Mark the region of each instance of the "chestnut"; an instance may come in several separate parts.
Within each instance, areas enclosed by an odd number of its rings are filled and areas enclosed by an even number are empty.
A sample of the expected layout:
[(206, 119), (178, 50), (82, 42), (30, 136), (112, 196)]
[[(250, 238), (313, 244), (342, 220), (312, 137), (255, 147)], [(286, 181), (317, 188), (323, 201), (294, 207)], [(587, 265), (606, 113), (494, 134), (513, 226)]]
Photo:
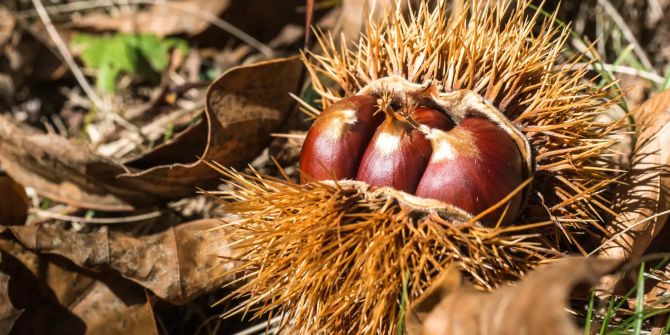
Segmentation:
[[(376, 99), (371, 96), (352, 96), (343, 99), (332, 105), (321, 113), (314, 122), (308, 132), (301, 150), (299, 164), (301, 171), (308, 176), (317, 180), (339, 179), (353, 179), (356, 175), (361, 157), (376, 128), (384, 119), (383, 114), (375, 114), (375, 107)], [(301, 182), (305, 182), (304, 175)]]
[[(484, 211), (498, 202), (513, 191), (516, 187), (524, 181), (522, 157), (516, 144), (504, 130), (490, 120), (483, 118), (466, 118), (459, 123), (457, 127), (450, 131), (431, 130), (429, 137), (433, 145), (434, 150), (416, 191), (417, 196), (436, 199), (453, 205), (475, 215)], [(519, 211), (523, 197), (519, 194), (512, 198), (502, 223), (509, 223)], [(489, 224), (495, 224), (506, 207), (502, 206), (494, 212), (484, 217), (482, 221)]]
[[(418, 128), (402, 116), (391, 112), (387, 114), (386, 120), (376, 131), (362, 158), (356, 179), (367, 183), (373, 186), (389, 186), (408, 193), (414, 193), (424, 170), (430, 158), (432, 150), (430, 142)], [(442, 113), (433, 109), (422, 107), (416, 107), (411, 114), (412, 120), (419, 124), (425, 125), (432, 128), (447, 129), (451, 126), (450, 120)]]
[[(524, 157), (515, 141), (501, 124), (495, 122), (482, 114), (472, 113), (453, 119), (448, 112), (425, 106), (403, 107), (399, 110), (394, 110), (389, 103), (382, 107), (375, 106), (377, 101), (373, 96), (359, 95), (342, 99), (328, 108), (317, 118), (307, 134), (300, 156), (300, 169), (307, 175), (316, 180), (340, 179), (354, 179), (378, 187), (389, 187), (425, 198), (435, 199), (459, 208), (473, 215), (480, 214), (498, 203), (516, 189), (525, 179)], [(523, 193), (513, 195), (509, 202), (481, 218), (481, 222), (488, 225), (496, 224), (504, 213), (502, 223), (509, 223), (517, 217), (523, 203)]]

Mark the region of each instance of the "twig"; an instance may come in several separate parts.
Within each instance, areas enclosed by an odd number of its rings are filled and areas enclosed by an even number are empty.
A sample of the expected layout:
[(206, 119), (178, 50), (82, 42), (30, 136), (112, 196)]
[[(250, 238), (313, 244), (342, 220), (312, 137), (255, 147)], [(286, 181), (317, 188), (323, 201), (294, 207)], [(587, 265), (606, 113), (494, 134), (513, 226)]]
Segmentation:
[(59, 52), (77, 81), (84, 91), (85, 93), (98, 109), (102, 110), (106, 110), (104, 102), (95, 92), (86, 79), (83, 73), (77, 64), (65, 43), (53, 24), (41, 0), (32, 0), (32, 2), (38, 15), (43, 23), (47, 32), (51, 38)]
[(303, 45), (304, 50), (311, 50), (312, 40), (311, 36), (313, 20), (314, 4), (314, 0), (306, 0), (305, 24), (304, 44)]
[(612, 19), (622, 32), (624, 36), (634, 47), (634, 51), (639, 58), (642, 63), (647, 69), (653, 73), (658, 76), (658, 74), (654, 68), (650, 60), (630, 29), (629, 29), (624, 20), (618, 12), (611, 3), (607, 0), (597, 0), (598, 4), (603, 7), (603, 8)]
[(271, 133), (270, 135), (273, 137), (280, 138), (293, 139), (304, 140), (306, 137), (306, 133), (301, 134), (281, 133)]
[(65, 43), (53, 24), (41, 0), (31, 0), (40, 19), (44, 25), (46, 30), (63, 59), (66, 63), (81, 88), (89, 99), (98, 109), (106, 114), (119, 124), (133, 131), (139, 132), (139, 128), (129, 122), (119, 115), (113, 112), (108, 108), (106, 103), (97, 95), (95, 91), (88, 82), (80, 68), (77, 64)]
[(81, 217), (66, 215), (59, 214), (39, 209), (31, 209), (30, 211), (41, 217), (65, 221), (69, 221), (86, 223), (93, 224), (115, 224), (142, 221), (153, 218), (161, 216), (161, 211), (155, 211), (148, 213), (138, 215), (114, 218), (91, 218)]
[(591, 68), (602, 67), (604, 70), (617, 73), (632, 75), (649, 80), (655, 83), (662, 84), (664, 83), (665, 79), (655, 73), (650, 72), (636, 69), (631, 67), (626, 66), (609, 64), (603, 63), (575, 63), (577, 64), (563, 65), (559, 65), (554, 69), (559, 70), (563, 70), (567, 69), (578, 70), (585, 67)]

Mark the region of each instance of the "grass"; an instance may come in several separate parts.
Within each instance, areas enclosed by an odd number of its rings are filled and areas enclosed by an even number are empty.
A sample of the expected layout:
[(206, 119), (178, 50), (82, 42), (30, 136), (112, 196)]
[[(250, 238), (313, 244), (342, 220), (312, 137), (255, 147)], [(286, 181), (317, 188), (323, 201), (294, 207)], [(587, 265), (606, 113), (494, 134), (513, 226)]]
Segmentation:
[(644, 312), (644, 266), (645, 262), (641, 262), (640, 269), (639, 268), (636, 288), (636, 307), (634, 317), (634, 334), (640, 334), (642, 329), (643, 316)]
[[(661, 315), (670, 314), (670, 309), (645, 309), (645, 279), (647, 276), (645, 272), (645, 263), (643, 262), (639, 267), (636, 285), (629, 290), (624, 296), (615, 297), (611, 297), (607, 303), (607, 307), (605, 311), (600, 313), (597, 311), (595, 291), (591, 292), (585, 317), (584, 331), (584, 335), (593, 334), (605, 335), (632, 334), (636, 335), (649, 333), (645, 328), (645, 321)], [(635, 298), (635, 310), (632, 312), (625, 307), (633, 295)], [(663, 326), (661, 334), (668, 334), (670, 330), (670, 317)], [(655, 269), (661, 268), (666, 262), (665, 260), (655, 267)], [(599, 329), (594, 328), (597, 323), (601, 323)]]
[(670, 65), (669, 65), (666, 70), (664, 77), (665, 77), (665, 80), (661, 87), (661, 90), (665, 90), (669, 88), (670, 88)]
[(400, 298), (398, 318), (397, 323), (397, 334), (404, 334), (404, 328), (405, 313), (407, 309), (408, 290), (409, 286), (409, 280), (410, 274), (407, 270), (403, 278), (403, 284), (402, 293)]
[(590, 295), (588, 308), (587, 311), (586, 320), (584, 328), (585, 330), (585, 335), (589, 335), (590, 333), (594, 310), (595, 290), (592, 290)]

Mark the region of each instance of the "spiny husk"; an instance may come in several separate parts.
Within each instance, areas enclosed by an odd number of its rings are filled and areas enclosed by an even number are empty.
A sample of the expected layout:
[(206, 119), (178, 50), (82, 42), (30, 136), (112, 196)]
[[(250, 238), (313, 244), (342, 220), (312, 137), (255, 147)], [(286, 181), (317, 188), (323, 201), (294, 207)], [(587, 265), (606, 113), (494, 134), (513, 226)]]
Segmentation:
[(381, 78), (399, 76), (418, 84), (439, 84), (444, 93), (465, 88), (482, 96), (512, 121), (530, 143), (535, 166), (528, 205), (513, 227), (483, 227), (456, 209), (438, 205), (418, 206), (409, 195), (384, 189), (374, 191), (352, 182), (296, 184), (256, 174), (250, 175), (220, 168), (234, 187), (223, 195), (227, 211), (240, 215), (241, 219), (230, 224), (239, 267), (234, 270), (243, 282), (233, 295), (247, 299), (234, 312), (251, 311), (258, 316), (268, 312), (284, 314), (282, 328), (289, 334), (395, 334), (400, 312), (424, 291), (438, 271), (456, 263), (480, 288), (489, 289), (505, 281), (513, 280), (540, 263), (560, 256), (566, 247), (586, 253), (589, 247), (580, 245), (583, 236), (606, 234), (601, 225), (609, 214), (608, 185), (615, 180), (617, 170), (610, 168), (608, 148), (615, 142), (610, 136), (618, 129), (618, 124), (597, 121), (610, 105), (608, 88), (597, 88), (587, 80), (585, 67), (556, 66), (569, 30), (556, 27), (553, 20), (528, 9), (528, 3), (522, 1), (512, 9), (506, 0), (487, 7), (465, 5), (469, 10), (448, 19), (446, 2), (440, 0), (432, 11), (424, 4), (408, 17), (392, 12), (384, 23), (368, 23), (367, 34), (353, 51), (339, 50), (328, 36), (319, 36), (324, 55), (311, 55), (307, 65), (315, 88), (321, 94), (324, 108), (343, 96), (352, 95)]
[(323, 334), (394, 333), (399, 314), (401, 294), (406, 282), (407, 304), (418, 297), (442, 269), (456, 263), (473, 277), (479, 286), (490, 288), (491, 283), (517, 279), (539, 262), (545, 260), (544, 249), (535, 239), (538, 235), (532, 231), (551, 222), (523, 226), (488, 228), (479, 225), (465, 212), (434, 200), (424, 199), (388, 188), (370, 190), (364, 183), (351, 181), (321, 182), (300, 185), (269, 177), (244, 174), (218, 166), (222, 173), (232, 181), (235, 189), (226, 193), (227, 210), (241, 215), (243, 219), (235, 222), (231, 230), (232, 248), (237, 251), (234, 258), (241, 265), (233, 271), (251, 279), (237, 288), (233, 296), (249, 299), (229, 314), (251, 310), (258, 315), (270, 312), (283, 314), (286, 334)]
[(447, 1), (437, 1), (436, 8), (430, 11), (425, 2), (415, 11), (406, 17), (399, 13), (393, 13), (382, 23), (369, 22), (366, 35), (361, 38), (356, 49), (346, 50), (337, 47), (330, 36), (318, 34), (323, 55), (313, 54), (306, 61), (315, 88), (321, 96), (324, 108), (343, 97), (355, 94), (370, 83), (385, 77), (399, 76), (418, 84), (440, 84), (445, 92), (462, 89), (472, 90), (491, 102), (524, 133), (534, 151), (536, 172), (529, 213), (542, 212), (557, 223), (555, 227), (572, 243), (578, 243), (570, 231), (596, 230), (593, 234), (605, 233), (602, 224), (611, 213), (609, 200), (604, 194), (616, 171), (607, 168), (611, 154), (608, 150), (616, 141), (610, 136), (618, 130), (619, 124), (599, 121), (599, 116), (609, 108), (613, 101), (608, 87), (599, 88), (587, 79), (587, 67), (573, 65), (584, 60), (579, 58), (568, 64), (557, 66), (570, 30), (556, 26), (554, 17), (543, 16), (540, 11), (528, 10), (530, 2), (520, 0), (513, 9), (508, 1), (498, 1), (488, 7), (466, 3), (463, 14), (447, 18)]

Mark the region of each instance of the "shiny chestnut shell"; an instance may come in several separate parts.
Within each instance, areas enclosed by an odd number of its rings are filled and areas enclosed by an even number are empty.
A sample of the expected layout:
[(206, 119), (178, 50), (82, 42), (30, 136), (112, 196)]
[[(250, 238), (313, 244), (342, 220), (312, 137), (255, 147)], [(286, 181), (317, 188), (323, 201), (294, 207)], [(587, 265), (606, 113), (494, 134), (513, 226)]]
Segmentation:
[(375, 130), (384, 119), (383, 114), (375, 113), (375, 107), (376, 99), (371, 96), (352, 96), (341, 100), (324, 110), (314, 122), (307, 134), (300, 153), (300, 169), (308, 176), (316, 180), (341, 179), (352, 179), (356, 177), (360, 160)]
[[(303, 182), (308, 180), (355, 179), (377, 187), (387, 186), (422, 197), (439, 200), (464, 210), (474, 215), (481, 213), (502, 200), (524, 181), (524, 161), (517, 144), (502, 126), (481, 115), (465, 117), (456, 122), (445, 112), (425, 106), (413, 108), (411, 114), (388, 110), (388, 105), (383, 113), (379, 111), (374, 96), (352, 96), (341, 100), (328, 108), (315, 120), (306, 137), (300, 156), (300, 169), (309, 178), (303, 177)], [(506, 209), (502, 223), (509, 223), (518, 216), (523, 198), (519, 192), (505, 205), (480, 220), (487, 225), (495, 224)]]

